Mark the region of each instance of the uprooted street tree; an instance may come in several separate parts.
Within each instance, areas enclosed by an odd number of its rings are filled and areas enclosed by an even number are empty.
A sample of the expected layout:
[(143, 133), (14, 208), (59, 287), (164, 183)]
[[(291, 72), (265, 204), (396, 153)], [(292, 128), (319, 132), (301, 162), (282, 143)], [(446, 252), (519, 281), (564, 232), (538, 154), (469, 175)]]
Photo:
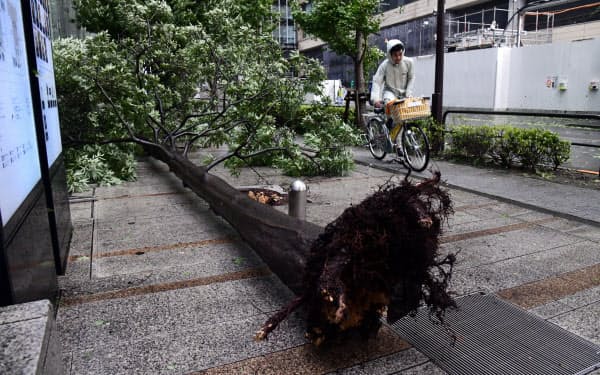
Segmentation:
[[(414, 310), (424, 301), (441, 320), (444, 310), (454, 303), (447, 290), (454, 259), (452, 255), (438, 260), (438, 239), (442, 223), (451, 211), (450, 198), (439, 186), (439, 175), (416, 186), (407, 182), (396, 187), (385, 187), (359, 205), (350, 208), (326, 228), (293, 218), (252, 200), (209, 172), (216, 165), (223, 162), (233, 168), (274, 151), (281, 163), (299, 164), (299, 158), (307, 157), (311, 165), (318, 165), (328, 158), (348, 157), (338, 145), (328, 145), (315, 153), (305, 154), (294, 142), (294, 132), (281, 124), (281, 114), (299, 106), (306, 91), (316, 91), (323, 71), (312, 61), (296, 56), (286, 60), (263, 23), (266, 17), (248, 17), (247, 9), (270, 9), (271, 3), (263, 0), (202, 2), (194, 8), (180, 8), (188, 2), (148, 2), (114, 1), (102, 9), (90, 9), (96, 2), (80, 0), (75, 4), (89, 31), (98, 33), (82, 41), (64, 40), (55, 44), (57, 87), (65, 140), (74, 144), (137, 144), (149, 154), (166, 163), (184, 184), (209, 203), (212, 209), (228, 221), (273, 271), (298, 297), (269, 320), (257, 335), (263, 339), (292, 311), (301, 304), (308, 306), (307, 329), (310, 340), (316, 344), (345, 332), (358, 331), (366, 335), (378, 331), (380, 316), (387, 310), (387, 319), (392, 321)], [(194, 148), (228, 145), (230, 150), (223, 156), (197, 164), (189, 158)], [(320, 128), (337, 133), (344, 125), (334, 118), (319, 113)], [(289, 71), (302, 72), (303, 79), (289, 77)]]

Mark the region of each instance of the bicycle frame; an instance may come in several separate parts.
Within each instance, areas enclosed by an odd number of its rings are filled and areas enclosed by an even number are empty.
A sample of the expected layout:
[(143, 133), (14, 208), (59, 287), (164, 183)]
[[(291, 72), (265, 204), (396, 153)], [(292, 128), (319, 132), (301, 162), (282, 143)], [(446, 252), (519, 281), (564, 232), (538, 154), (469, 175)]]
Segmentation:
[[(385, 131), (387, 140), (386, 145), (386, 153), (393, 153), (398, 145), (394, 141), (400, 133), (407, 121), (394, 123), (394, 124), (391, 130), (385, 126)], [(379, 113), (371, 112), (363, 115), (365, 129), (371, 119), (376, 118), (385, 124), (387, 120), (384, 112)]]
[(410, 170), (418, 171), (419, 172), (425, 169), (429, 160), (429, 147), (427, 136), (416, 122), (422, 117), (416, 117), (398, 121), (394, 123), (391, 129), (388, 128), (388, 123), (386, 114), (381, 109), (367, 114), (363, 114), (363, 118), (365, 123), (365, 134), (368, 146), (372, 154), (376, 159), (381, 160), (388, 154), (396, 154), (395, 160), (400, 162)]

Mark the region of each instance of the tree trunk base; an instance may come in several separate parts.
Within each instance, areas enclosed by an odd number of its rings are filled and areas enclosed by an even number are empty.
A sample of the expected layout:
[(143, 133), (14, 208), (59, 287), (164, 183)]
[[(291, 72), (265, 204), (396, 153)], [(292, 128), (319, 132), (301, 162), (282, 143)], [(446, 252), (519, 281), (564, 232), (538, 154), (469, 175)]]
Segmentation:
[(385, 315), (390, 324), (415, 310), (423, 303), (430, 307), (432, 313), (443, 323), (445, 309), (456, 306), (447, 289), (455, 259), (453, 253), (440, 260), (438, 247), (441, 225), (453, 211), (448, 193), (439, 188), (440, 173), (416, 186), (407, 181), (396, 187), (384, 187), (358, 205), (346, 209), (339, 218), (329, 224), (312, 246), (306, 263), (303, 294), (268, 320), (257, 335), (258, 340), (264, 338), (290, 313), (301, 304), (307, 304), (307, 338), (317, 346), (327, 340), (355, 332), (364, 337), (374, 336), (380, 326), (380, 319)]

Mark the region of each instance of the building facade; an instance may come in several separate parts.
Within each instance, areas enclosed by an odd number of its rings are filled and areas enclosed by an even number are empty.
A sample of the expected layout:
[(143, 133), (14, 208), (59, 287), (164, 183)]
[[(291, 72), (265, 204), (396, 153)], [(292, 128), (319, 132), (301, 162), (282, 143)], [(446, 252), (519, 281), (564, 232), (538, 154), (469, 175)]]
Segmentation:
[(291, 51), (297, 49), (297, 34), (290, 6), (288, 0), (275, 0), (272, 7), (274, 14), (279, 15), (278, 23), (273, 32), (273, 36), (279, 43), (279, 44), (286, 55)]
[[(496, 47), (512, 47), (600, 37), (600, 2), (592, 0), (552, 0), (548, 1), (530, 0), (493, 0), (489, 1), (459, 0), (446, 0), (445, 25), (445, 46), (447, 52)], [(400, 39), (406, 44), (406, 56), (423, 56), (435, 53), (437, 0), (388, 0), (381, 2), (380, 8), (382, 19), (380, 32), (370, 37), (370, 43), (384, 49), (386, 39)], [(340, 79), (348, 86), (353, 78), (353, 63), (348, 57), (338, 56), (326, 48), (326, 44), (320, 40), (306, 36), (302, 31), (298, 30), (297, 46), (300, 52), (308, 56), (320, 59), (326, 69), (329, 79)]]

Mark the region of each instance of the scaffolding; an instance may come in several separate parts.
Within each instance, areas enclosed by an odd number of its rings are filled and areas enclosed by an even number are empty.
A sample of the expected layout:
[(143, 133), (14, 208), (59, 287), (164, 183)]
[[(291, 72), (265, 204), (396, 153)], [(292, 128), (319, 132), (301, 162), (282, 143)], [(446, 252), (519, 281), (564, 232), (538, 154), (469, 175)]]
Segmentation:
[(453, 51), (483, 48), (488, 48), (507, 44), (512, 42), (514, 32), (500, 27), (498, 20), (501, 16), (508, 17), (508, 10), (495, 7), (489, 9), (485, 9), (452, 17), (450, 17), (447, 24), (448, 28), (447, 33), (446, 46), (449, 51)]
[[(448, 21), (448, 34), (446, 45), (448, 51), (453, 51), (508, 46), (516, 46), (551, 43), (554, 20), (553, 14), (546, 12), (528, 12), (523, 16), (536, 16), (536, 25), (534, 30), (526, 31), (520, 30), (520, 25), (516, 27), (499, 24), (499, 19), (509, 19), (509, 10), (494, 7), (490, 9), (485, 9), (452, 17)], [(540, 22), (540, 17), (546, 18)], [(545, 22), (545, 27), (539, 27)]]

